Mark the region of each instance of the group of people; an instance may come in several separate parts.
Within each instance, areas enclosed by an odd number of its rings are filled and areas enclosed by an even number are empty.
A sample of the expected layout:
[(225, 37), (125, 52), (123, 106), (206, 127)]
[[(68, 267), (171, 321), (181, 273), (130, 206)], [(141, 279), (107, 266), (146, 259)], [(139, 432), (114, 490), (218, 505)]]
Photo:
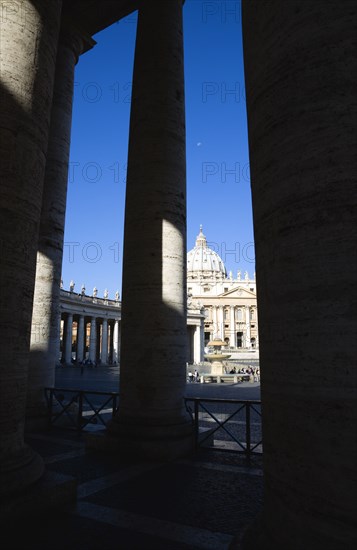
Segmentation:
[[(260, 371), (259, 367), (254, 367), (249, 365), (248, 367), (242, 367), (238, 368), (235, 366), (229, 370), (226, 367), (226, 372), (230, 374), (240, 374), (249, 375), (252, 382), (260, 382)], [(192, 383), (195, 382), (200, 382), (200, 376), (196, 368), (193, 373), (190, 369), (188, 372), (188, 382)]]
[(189, 371), (188, 374), (188, 381), (191, 382), (200, 382), (199, 374), (196, 368), (194, 371), (195, 372)]
[(251, 376), (253, 378), (254, 382), (259, 382), (260, 380), (260, 371), (259, 367), (253, 367), (249, 365), (247, 368), (243, 367), (242, 367), (238, 369), (234, 366), (230, 371), (229, 369), (229, 374), (247, 374)]

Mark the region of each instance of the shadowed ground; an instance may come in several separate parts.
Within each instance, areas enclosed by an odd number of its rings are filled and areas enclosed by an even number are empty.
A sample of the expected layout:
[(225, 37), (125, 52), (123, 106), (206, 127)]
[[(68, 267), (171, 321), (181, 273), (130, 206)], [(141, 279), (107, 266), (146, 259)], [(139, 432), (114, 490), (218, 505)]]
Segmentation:
[[(7, 550), (23, 548), (23, 536), (26, 532), (26, 546), (40, 550), (52, 549), (95, 550), (105, 548), (118, 548), (122, 550), (228, 549), (234, 537), (239, 537), (261, 510), (263, 495), (263, 483), (261, 458), (254, 458), (249, 465), (240, 454), (202, 449), (193, 459), (178, 460), (168, 464), (139, 462), (130, 464), (113, 457), (85, 452), (83, 436), (66, 431), (53, 430), (50, 434), (32, 434), (27, 437), (28, 443), (43, 456), (49, 471), (74, 477), (78, 482), (77, 504), (38, 520), (30, 518), (21, 525), (21, 529), (9, 526)], [(79, 367), (61, 367), (57, 372), (57, 385), (116, 392), (118, 369), (89, 368), (81, 375)], [(216, 397), (246, 399), (259, 399), (259, 385), (250, 383), (234, 384), (187, 384), (187, 396)]]

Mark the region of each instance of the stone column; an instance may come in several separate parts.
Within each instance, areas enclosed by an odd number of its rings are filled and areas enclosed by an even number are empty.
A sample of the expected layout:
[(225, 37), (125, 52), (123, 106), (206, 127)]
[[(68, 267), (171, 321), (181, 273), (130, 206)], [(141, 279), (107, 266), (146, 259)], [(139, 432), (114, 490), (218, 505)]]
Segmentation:
[(151, 458), (164, 459), (184, 455), (192, 449), (192, 426), (184, 405), (184, 394), (186, 381), (186, 182), (182, 15), (182, 0), (169, 0), (164, 2), (139, 2), (139, 10), (131, 111), (124, 241), (121, 358), (119, 411), (110, 429), (111, 439), (117, 438), (118, 450)]
[(70, 365), (72, 361), (71, 362), (72, 356), (72, 341), (73, 321), (73, 317), (72, 313), (67, 315), (66, 328), (65, 351), (64, 355), (65, 361), (65, 363)]
[(114, 326), (113, 341), (113, 362), (119, 363), (120, 353), (120, 336), (119, 321), (115, 320)]
[(55, 358), (55, 365), (58, 365), (60, 361), (61, 357), (60, 347), (61, 341), (60, 343), (61, 331), (61, 312), (59, 312), (58, 321), (58, 338), (57, 343), (54, 354)]
[(89, 358), (92, 362), (96, 361), (97, 353), (97, 333), (96, 318), (92, 316), (90, 324), (90, 333), (89, 354)]
[[(203, 362), (204, 360), (204, 353), (205, 341), (205, 337), (204, 333), (205, 329), (204, 325), (205, 319), (206, 318), (202, 317), (200, 323), (200, 362)], [(203, 313), (203, 310), (201, 310), (201, 313)]]
[(200, 327), (201, 326), (197, 325), (194, 328), (194, 334), (193, 345), (194, 343), (193, 350), (193, 359), (194, 363), (199, 363), (201, 360), (201, 332)]
[(96, 340), (97, 344), (96, 349), (95, 360), (97, 364), (99, 363), (101, 355), (101, 345), (102, 341), (101, 336), (101, 325), (102, 324), (98, 323), (96, 325)]
[(1, 4), (0, 117), (0, 154), (1, 158), (0, 175), (0, 232), (1, 246), (0, 263), (0, 346), (1, 352), (0, 367), (0, 429), (1, 433), (0, 454), (0, 491), (2, 495), (17, 492), (39, 479), (43, 471), (43, 460), (30, 448), (24, 444), (24, 426), (32, 311), (38, 236), (52, 97), (60, 19), (61, 1), (25, 0), (21, 3), (9, 2)]
[(77, 363), (82, 362), (84, 357), (84, 316), (80, 314), (79, 318), (77, 330), (77, 352), (76, 357)]
[[(62, 341), (61, 358), (60, 360), (62, 364), (64, 361), (65, 351), (66, 331), (66, 323), (67, 319), (66, 315), (62, 313), (61, 315), (61, 319), (60, 324), (62, 323)], [(60, 335), (61, 333), (61, 327), (60, 329)]]
[(356, 404), (356, 308), (352, 298), (355, 293), (357, 274), (356, 250), (357, 228), (354, 206), (356, 202), (356, 153), (355, 76), (357, 72), (355, 43), (356, 2), (313, 1), (263, 2), (259, 0), (243, 0), (243, 36), (257, 276), (262, 397), (263, 405), (264, 485), (264, 506), (260, 530), (256, 524), (246, 536), (245, 548), (282, 550), (351, 549), (356, 546), (357, 445), (356, 440), (357, 411)]
[(235, 321), (235, 317), (234, 306), (230, 306), (230, 346), (235, 348), (236, 346), (236, 340)]
[(108, 322), (109, 330), (109, 362), (112, 363), (113, 363), (114, 359), (114, 333), (113, 335), (114, 327), (114, 322), (115, 321), (111, 320)]
[(60, 298), (60, 284), (62, 263), (64, 230), (72, 116), (72, 108), (75, 66), (80, 53), (95, 43), (91, 39), (86, 41), (68, 28), (68, 25), (62, 24), (58, 47), (49, 139), (44, 184), (37, 257), (36, 276), (32, 317), (32, 334), (30, 348), (29, 376), (27, 402), (27, 428), (40, 427), (41, 419), (47, 428), (47, 408), (44, 399), (44, 387), (54, 385), (59, 336), (58, 325)]
[(102, 326), (102, 330), (101, 351), (101, 363), (105, 365), (108, 361), (108, 321), (107, 319), (103, 319)]
[(218, 330), (219, 338), (222, 340), (224, 340), (224, 313), (223, 306), (219, 306), (218, 311), (218, 316), (219, 322), (218, 320), (219, 332)]
[(250, 318), (250, 306), (246, 306), (245, 308), (246, 320), (245, 343), (245, 346), (248, 350), (251, 346), (251, 337)]
[(213, 316), (212, 315), (213, 321), (213, 330), (212, 339), (215, 339), (219, 337), (218, 321), (217, 308), (216, 306), (212, 306), (212, 310)]

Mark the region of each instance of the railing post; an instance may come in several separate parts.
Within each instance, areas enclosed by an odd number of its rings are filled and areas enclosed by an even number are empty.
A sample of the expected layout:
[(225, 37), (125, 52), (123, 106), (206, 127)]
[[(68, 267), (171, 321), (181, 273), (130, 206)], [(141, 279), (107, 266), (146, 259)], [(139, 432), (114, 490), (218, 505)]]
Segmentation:
[(79, 395), (78, 411), (77, 424), (78, 422), (77, 429), (79, 431), (81, 431), (82, 427), (82, 421), (83, 403), (83, 392), (81, 391), (80, 390)]
[(114, 417), (116, 412), (117, 406), (117, 400), (115, 395), (114, 394), (112, 401), (112, 420)]
[(250, 423), (250, 404), (248, 401), (246, 404), (246, 450), (248, 459), (250, 459), (251, 449), (251, 442)]
[(195, 438), (195, 451), (197, 452), (199, 445), (199, 402), (196, 398), (194, 401), (194, 420), (195, 424), (194, 428)]
[(52, 425), (52, 417), (53, 401), (53, 397), (54, 389), (50, 389), (50, 393), (49, 400), (47, 400), (48, 405), (49, 409), (49, 418), (48, 416), (49, 423), (49, 427), (53, 426)]

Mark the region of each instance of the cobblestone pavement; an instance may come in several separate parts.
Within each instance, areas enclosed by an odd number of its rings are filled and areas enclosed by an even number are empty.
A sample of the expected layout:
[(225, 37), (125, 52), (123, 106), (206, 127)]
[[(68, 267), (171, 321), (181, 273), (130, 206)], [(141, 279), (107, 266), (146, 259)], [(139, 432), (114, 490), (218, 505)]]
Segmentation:
[[(9, 541), (3, 547), (7, 550), (16, 550), (28, 548), (39, 550), (102, 550), (108, 548), (123, 550), (185, 550), (204, 549), (221, 550), (229, 548), (233, 540), (237, 540), (260, 512), (263, 498), (262, 459), (258, 456), (248, 462), (241, 454), (203, 449), (190, 458), (169, 463), (123, 463), (116, 457), (85, 451), (83, 436), (67, 431), (54, 430), (47, 434), (31, 434), (27, 436), (28, 443), (44, 457), (48, 471), (73, 477), (77, 482), (77, 502), (71, 506), (38, 519), (30, 518), (20, 522), (18, 528), (5, 529), (2, 538)], [(244, 383), (237, 386), (222, 384), (187, 384), (187, 396), (203, 395), (234, 396), (243, 399), (259, 399), (259, 387)]]

